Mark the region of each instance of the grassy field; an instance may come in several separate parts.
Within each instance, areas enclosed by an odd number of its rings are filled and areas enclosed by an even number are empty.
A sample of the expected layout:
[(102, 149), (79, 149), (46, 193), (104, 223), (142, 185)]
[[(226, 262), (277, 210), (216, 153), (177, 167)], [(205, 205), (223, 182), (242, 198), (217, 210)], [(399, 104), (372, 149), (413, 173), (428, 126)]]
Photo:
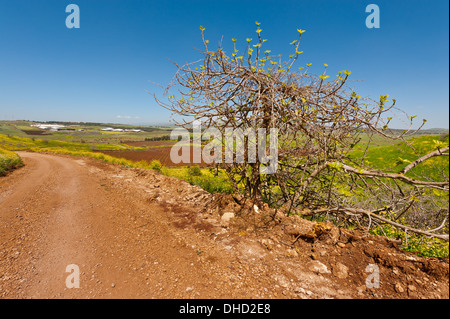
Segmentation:
[(163, 168), (162, 170), (163, 174), (185, 180), (193, 185), (199, 186), (207, 191), (211, 193), (233, 193), (233, 187), (231, 183), (223, 170), (219, 170), (218, 175), (215, 175), (214, 169), (201, 168), (197, 167), (182, 167), (180, 168)]
[[(417, 134), (407, 139), (407, 143), (377, 138), (372, 145), (369, 146), (366, 153), (366, 149), (368, 138), (364, 140), (348, 155), (358, 163), (358, 159), (365, 153), (364, 164), (370, 167), (374, 170), (396, 173), (400, 172), (406, 166), (417, 159), (439, 148), (445, 147), (449, 145), (449, 138), (448, 131), (441, 131), (439, 135), (431, 135)], [(377, 235), (385, 235), (392, 238), (400, 238), (404, 239), (402, 248), (421, 256), (432, 257), (449, 258), (449, 243), (441, 240), (422, 236), (418, 236), (410, 233), (406, 236), (404, 232), (386, 224), (380, 228), (372, 228), (371, 233)], [(419, 180), (448, 181), (449, 171), (449, 160), (448, 156), (441, 156), (428, 159), (406, 173), (406, 176)], [(423, 190), (423, 194), (430, 193), (427, 200), (431, 200), (443, 207), (448, 207), (449, 197), (448, 191), (443, 191), (430, 189), (428, 190)], [(434, 213), (426, 211), (425, 214)], [(346, 189), (344, 185), (342, 189)]]
[[(365, 164), (376, 170), (382, 170), (388, 172), (399, 172), (405, 167), (413, 161), (435, 150), (439, 147), (442, 148), (449, 145), (449, 137), (447, 133), (442, 135), (426, 135), (414, 136), (408, 139), (409, 144), (390, 141), (385, 141), (383, 146), (379, 143), (375, 143), (369, 147), (366, 156), (364, 160)], [(436, 181), (442, 181), (443, 175), (448, 176), (449, 171), (448, 162), (448, 157), (442, 156), (429, 159), (422, 163), (406, 174), (412, 177), (421, 179), (426, 176)], [(350, 153), (350, 157), (356, 160), (364, 154), (365, 146), (363, 142)]]
[[(74, 131), (63, 131), (53, 132), (41, 130), (30, 125), (39, 123), (25, 121), (0, 121), (0, 134), (20, 137), (37, 138), (48, 141), (57, 140), (77, 143), (96, 144), (120, 144), (129, 141), (143, 141), (146, 139), (170, 135), (171, 127), (130, 126), (132, 125), (114, 124), (84, 123), (60, 123)], [(109, 127), (123, 129), (141, 129), (143, 132), (124, 132), (102, 131), (101, 129)], [(27, 134), (27, 132), (34, 131), (39, 134)]]
[[(0, 147), (7, 150), (26, 150), (69, 154), (77, 156), (87, 156), (101, 159), (113, 163), (121, 162), (128, 166), (147, 167), (151, 166), (164, 167), (165, 174), (184, 179), (194, 184), (199, 185), (212, 192), (231, 192), (230, 184), (223, 175), (214, 176), (209, 168), (202, 168), (197, 176), (190, 174), (188, 167), (168, 168), (167, 162), (158, 157), (147, 156), (149, 152), (134, 152), (145, 150), (155, 152), (160, 148), (166, 151), (172, 142), (168, 141), (152, 142), (156, 145), (153, 149), (145, 139), (170, 135), (169, 128), (140, 127), (147, 130), (139, 133), (109, 132), (99, 131), (104, 127), (112, 127), (108, 124), (66, 124), (67, 127), (74, 127), (83, 131), (65, 132), (44, 132), (49, 135), (30, 136), (24, 131), (37, 129), (31, 126), (32, 122), (22, 121), (6, 122), (2, 121), (0, 125)], [(392, 172), (398, 172), (412, 161), (430, 152), (438, 146), (442, 147), (449, 144), (448, 134), (440, 135), (416, 135), (409, 139), (410, 145), (379, 137), (373, 138), (364, 158), (365, 164), (374, 169)], [(420, 178), (427, 176), (438, 181), (449, 175), (448, 158), (440, 157), (430, 159), (408, 172), (411, 177)], [(366, 146), (369, 139), (367, 135), (363, 135), (361, 141), (349, 155), (356, 161), (365, 153)], [(120, 154), (135, 154), (124, 159)], [(131, 126), (119, 125), (123, 128), (137, 128)], [(97, 153), (103, 151), (108, 154)]]

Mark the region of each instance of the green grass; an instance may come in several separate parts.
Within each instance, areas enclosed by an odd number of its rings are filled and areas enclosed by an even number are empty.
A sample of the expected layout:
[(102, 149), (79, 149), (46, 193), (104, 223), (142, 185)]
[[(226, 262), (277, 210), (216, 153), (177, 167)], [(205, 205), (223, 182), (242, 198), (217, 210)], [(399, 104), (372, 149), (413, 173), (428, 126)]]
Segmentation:
[(16, 168), (23, 166), (23, 163), (19, 155), (18, 155), (14, 152), (4, 149), (0, 147), (0, 176), (4, 176), (10, 171)]
[[(388, 172), (398, 173), (409, 164), (419, 158), (435, 150), (449, 145), (449, 138), (447, 134), (442, 135), (427, 135), (415, 136), (408, 139), (410, 146), (405, 143), (394, 143), (387, 141), (384, 143), (375, 143), (369, 148), (364, 163), (375, 170), (382, 170)], [(389, 225), (384, 225), (372, 230), (372, 233), (376, 235), (386, 235), (392, 238), (402, 238), (404, 242), (402, 249), (409, 251), (421, 256), (447, 258), (449, 257), (449, 243), (440, 240), (408, 233), (406, 238), (404, 232), (397, 229)], [(448, 156), (441, 156), (428, 159), (406, 173), (406, 176), (421, 180), (425, 180), (430, 179), (436, 181), (443, 181), (448, 180), (449, 172), (449, 160)], [(448, 192), (431, 189), (425, 189), (421, 192), (443, 207), (448, 207), (449, 196)], [(353, 150), (350, 155), (355, 159), (359, 158), (364, 152), (365, 145), (362, 144)], [(345, 184), (340, 190), (345, 191)]]
[(74, 152), (79, 151), (83, 152), (104, 150), (144, 149), (137, 147), (131, 147), (127, 145), (103, 143), (83, 143), (71, 142), (56, 140), (48, 140), (40, 138), (31, 138), (6, 135), (0, 135), (0, 146), (6, 149), (15, 150), (25, 150), (58, 152), (56, 150), (65, 151), (72, 151)]
[(386, 236), (396, 239), (402, 239), (402, 244), (401, 248), (405, 250), (415, 254), (419, 256), (428, 257), (445, 258), (449, 258), (449, 246), (448, 242), (435, 238), (430, 238), (425, 236), (421, 236), (413, 234), (409, 234), (405, 235), (404, 231), (399, 230), (390, 225), (385, 225), (381, 228), (370, 229), (373, 235)]
[[(383, 170), (389, 172), (399, 172), (411, 162), (437, 149), (437, 146), (444, 147), (449, 145), (449, 136), (425, 135), (410, 138), (408, 142), (412, 145), (410, 146), (405, 143), (388, 144), (381, 146), (374, 145), (368, 149), (364, 163), (376, 170)], [(406, 174), (408, 176), (421, 179), (424, 175), (436, 181), (442, 181), (443, 175), (448, 176), (449, 172), (448, 161), (448, 156), (441, 156), (432, 158), (420, 164)], [(364, 146), (361, 145), (350, 153), (351, 158), (356, 159), (362, 156), (364, 152)]]
[(129, 167), (137, 167), (151, 169), (154, 165), (146, 163), (145, 161), (135, 162), (120, 158), (113, 157), (99, 152), (93, 152), (96, 150), (106, 150), (141, 149), (143, 148), (132, 148), (118, 144), (97, 144), (75, 143), (54, 140), (50, 141), (46, 140), (13, 136), (0, 135), (0, 149), (7, 151), (29, 151), (51, 153), (65, 154), (82, 157), (89, 157), (99, 159), (110, 163), (122, 165)]
[[(24, 121), (0, 121), (0, 134), (20, 137), (37, 138), (50, 141), (55, 140), (81, 143), (92, 144), (106, 143), (115, 144), (121, 144), (126, 141), (143, 141), (147, 138), (161, 137), (170, 134), (170, 127), (133, 126), (131, 125), (115, 124), (85, 123), (60, 123), (75, 130), (70, 132), (53, 132), (47, 131), (47, 135), (28, 135), (22, 130), (29, 130), (34, 131), (39, 129), (31, 126), (34, 122)], [(128, 129), (141, 129), (145, 131), (137, 133), (131, 132), (118, 132), (100, 131), (106, 127), (110, 127)]]
[(188, 182), (193, 185), (196, 185), (211, 193), (233, 193), (233, 187), (227, 176), (223, 170), (219, 170), (217, 177), (210, 169), (206, 168), (198, 168), (194, 169), (191, 167), (187, 167), (169, 168), (165, 167), (161, 170), (164, 175), (173, 177), (184, 180)]

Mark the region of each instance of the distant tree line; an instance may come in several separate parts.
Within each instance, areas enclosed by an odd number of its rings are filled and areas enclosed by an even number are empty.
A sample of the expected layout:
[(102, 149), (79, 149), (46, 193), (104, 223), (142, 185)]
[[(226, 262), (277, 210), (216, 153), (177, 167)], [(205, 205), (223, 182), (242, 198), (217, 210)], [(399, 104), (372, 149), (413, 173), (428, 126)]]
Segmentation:
[(145, 141), (163, 141), (170, 140), (170, 135), (166, 135), (162, 136), (148, 138), (145, 138)]

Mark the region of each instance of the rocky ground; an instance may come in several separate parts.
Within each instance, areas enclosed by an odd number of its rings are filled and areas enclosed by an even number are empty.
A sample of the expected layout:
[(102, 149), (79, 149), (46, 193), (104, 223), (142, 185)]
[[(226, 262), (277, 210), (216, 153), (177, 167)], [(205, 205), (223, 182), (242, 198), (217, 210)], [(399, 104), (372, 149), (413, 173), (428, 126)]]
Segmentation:
[[(314, 223), (295, 216), (288, 217), (265, 206), (237, 196), (218, 194), (213, 195), (187, 183), (149, 170), (127, 168), (108, 164), (92, 159), (32, 153), (20, 153), (26, 166), (0, 179), (0, 297), (5, 298), (255, 298), (361, 298), (425, 298), (430, 299), (449, 298), (449, 264), (447, 259), (422, 258), (403, 251), (392, 242), (380, 237), (373, 237), (361, 230), (345, 230), (326, 223)], [(77, 265), (80, 270), (80, 288), (66, 288), (67, 265)]]

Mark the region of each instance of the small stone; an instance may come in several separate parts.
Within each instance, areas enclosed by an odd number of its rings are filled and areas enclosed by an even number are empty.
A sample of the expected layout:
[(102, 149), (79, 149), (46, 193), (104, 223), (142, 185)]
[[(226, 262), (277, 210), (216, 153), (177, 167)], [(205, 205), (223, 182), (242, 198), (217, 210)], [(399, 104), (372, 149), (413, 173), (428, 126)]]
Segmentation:
[(226, 212), (222, 215), (221, 220), (222, 225), (227, 226), (229, 223), (231, 219), (235, 217), (235, 214), (232, 212)]
[(346, 247), (347, 246), (343, 243), (339, 242), (337, 245), (342, 248)]
[(413, 285), (408, 285), (408, 290), (412, 292), (416, 291), (416, 287)]
[(348, 267), (343, 264), (339, 262), (333, 267), (333, 274), (337, 277), (343, 279), (348, 277)]
[(113, 282), (111, 286), (113, 288), (115, 288), (115, 284)]
[(308, 266), (308, 269), (313, 272), (322, 274), (329, 273), (330, 273), (326, 265), (317, 260), (313, 260), (315, 261), (311, 261)]
[(286, 252), (286, 257), (298, 257), (298, 253), (294, 250), (292, 249), (288, 249)]
[(395, 290), (399, 293), (403, 293), (404, 291), (404, 290), (403, 286), (399, 283), (398, 282), (395, 286)]

